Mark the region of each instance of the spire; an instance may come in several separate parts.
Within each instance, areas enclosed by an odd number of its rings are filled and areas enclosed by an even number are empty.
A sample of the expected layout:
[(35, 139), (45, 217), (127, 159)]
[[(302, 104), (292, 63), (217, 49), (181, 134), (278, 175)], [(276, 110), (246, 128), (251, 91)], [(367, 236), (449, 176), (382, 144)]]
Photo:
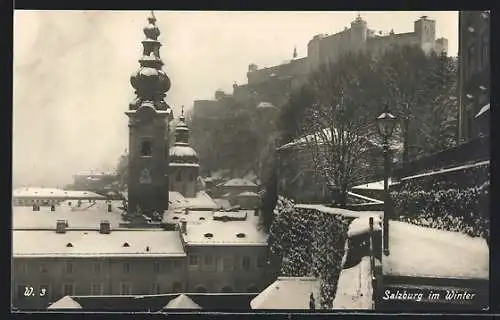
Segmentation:
[(296, 59), (297, 57), (297, 49), (295, 45), (293, 53), (293, 59)]
[(169, 107), (164, 100), (166, 93), (170, 88), (170, 80), (162, 68), (164, 64), (160, 56), (160, 50), (161, 44), (158, 38), (160, 35), (160, 31), (156, 23), (157, 20), (153, 10), (147, 18), (148, 24), (142, 29), (146, 39), (142, 41), (143, 49), (142, 59), (138, 60), (140, 66), (139, 70), (132, 75), (130, 79), (131, 84), (134, 89), (137, 96), (129, 106), (131, 110), (139, 109), (143, 102), (149, 101), (158, 110), (169, 110)]
[(176, 127), (175, 134), (176, 140), (175, 145), (188, 145), (189, 141), (189, 129), (185, 121), (184, 110), (184, 106), (182, 106), (181, 109), (181, 116), (179, 117), (179, 121)]

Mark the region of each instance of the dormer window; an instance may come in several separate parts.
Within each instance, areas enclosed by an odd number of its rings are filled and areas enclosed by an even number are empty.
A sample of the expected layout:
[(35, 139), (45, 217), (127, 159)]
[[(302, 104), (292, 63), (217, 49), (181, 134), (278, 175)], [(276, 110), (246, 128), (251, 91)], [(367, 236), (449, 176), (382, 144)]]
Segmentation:
[(125, 242), (123, 245), (123, 247), (129, 247), (131, 246), (127, 243), (129, 242)]
[(247, 236), (243, 233), (238, 233), (237, 235), (236, 233), (236, 237), (240, 238), (244, 238)]
[(204, 236), (206, 238), (213, 238), (213, 234), (211, 233), (205, 233)]
[(141, 141), (140, 148), (140, 155), (143, 157), (148, 157), (152, 156), (152, 142), (148, 139)]
[(73, 247), (72, 243), (67, 243), (66, 247)]

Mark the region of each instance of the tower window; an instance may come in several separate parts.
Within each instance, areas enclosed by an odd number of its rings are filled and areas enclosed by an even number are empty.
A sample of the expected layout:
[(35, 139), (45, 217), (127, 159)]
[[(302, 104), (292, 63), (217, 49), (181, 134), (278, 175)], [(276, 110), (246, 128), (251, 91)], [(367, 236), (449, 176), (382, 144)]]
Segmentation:
[(141, 143), (140, 148), (140, 152), (141, 156), (146, 157), (148, 157), (152, 155), (152, 142), (149, 140), (143, 140)]

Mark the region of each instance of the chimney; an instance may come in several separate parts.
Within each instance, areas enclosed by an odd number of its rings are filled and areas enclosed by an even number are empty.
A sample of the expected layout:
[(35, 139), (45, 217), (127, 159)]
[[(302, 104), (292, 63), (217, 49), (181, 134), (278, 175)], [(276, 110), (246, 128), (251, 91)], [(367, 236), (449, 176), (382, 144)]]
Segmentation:
[(112, 212), (112, 207), (111, 203), (108, 203), (107, 208), (107, 212)]
[(110, 229), (110, 222), (107, 220), (102, 220), (100, 224), (100, 233), (103, 234), (109, 234), (111, 230)]
[(56, 233), (66, 233), (67, 221), (63, 220), (57, 220), (56, 225)]
[(51, 204), (51, 211), (55, 211), (55, 205), (53, 204)]
[(186, 234), (187, 234), (187, 221), (183, 219), (182, 221), (181, 219), (181, 233)]
[(37, 207), (36, 203), (33, 203), (32, 207), (32, 211), (37, 211)]

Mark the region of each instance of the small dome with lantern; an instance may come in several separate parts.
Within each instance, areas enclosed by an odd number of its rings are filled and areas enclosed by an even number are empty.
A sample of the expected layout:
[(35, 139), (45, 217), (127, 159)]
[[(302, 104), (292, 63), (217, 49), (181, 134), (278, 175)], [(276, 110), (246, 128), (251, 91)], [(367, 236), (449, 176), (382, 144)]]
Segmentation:
[(182, 108), (182, 112), (175, 130), (175, 138), (176, 140), (174, 146), (170, 148), (169, 153), (169, 161), (171, 166), (179, 165), (186, 166), (199, 166), (199, 160), (198, 156), (196, 152), (189, 144), (189, 129), (185, 121), (184, 112)]

